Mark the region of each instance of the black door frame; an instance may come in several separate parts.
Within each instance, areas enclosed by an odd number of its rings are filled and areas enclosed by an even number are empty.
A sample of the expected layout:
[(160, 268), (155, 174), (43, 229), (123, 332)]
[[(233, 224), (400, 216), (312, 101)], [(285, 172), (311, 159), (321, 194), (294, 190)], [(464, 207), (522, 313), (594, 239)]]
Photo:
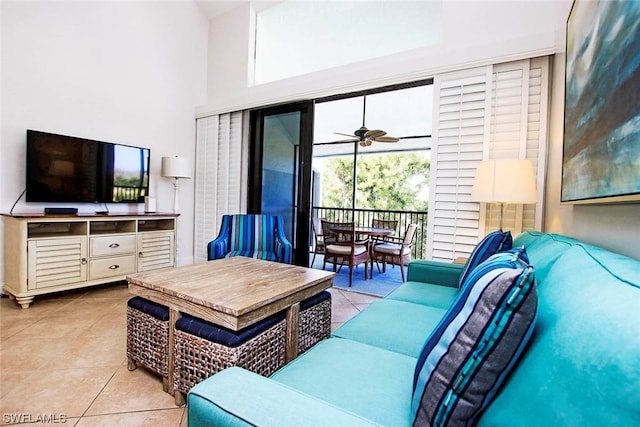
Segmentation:
[(297, 190), (296, 199), (299, 203), (294, 207), (296, 214), (296, 225), (293, 258), (293, 264), (308, 267), (309, 259), (310, 219), (311, 215), (311, 187), (313, 139), (313, 128), (314, 102), (310, 100), (250, 110), (250, 117), (249, 169), (247, 211), (252, 214), (262, 214), (262, 176), (263, 154), (262, 142), (264, 131), (264, 118), (268, 116), (296, 112), (300, 112), (299, 162), (296, 168), (298, 173), (296, 186)]

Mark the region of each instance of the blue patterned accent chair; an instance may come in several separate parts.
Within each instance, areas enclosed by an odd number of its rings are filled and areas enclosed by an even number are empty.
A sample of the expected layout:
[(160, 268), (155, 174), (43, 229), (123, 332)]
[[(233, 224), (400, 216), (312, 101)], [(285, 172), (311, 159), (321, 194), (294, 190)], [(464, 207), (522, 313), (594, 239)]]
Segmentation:
[(284, 234), (284, 224), (282, 216), (270, 215), (236, 214), (236, 215), (223, 215), (221, 230), (217, 238), (208, 244), (208, 260), (211, 260), (234, 256), (242, 256), (290, 264), (292, 260), (292, 246)]

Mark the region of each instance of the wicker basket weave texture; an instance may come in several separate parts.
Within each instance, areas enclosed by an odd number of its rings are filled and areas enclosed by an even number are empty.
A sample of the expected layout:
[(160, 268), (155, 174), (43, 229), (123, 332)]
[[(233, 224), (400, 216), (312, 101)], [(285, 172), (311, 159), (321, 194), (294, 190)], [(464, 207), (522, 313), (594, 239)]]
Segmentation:
[(164, 377), (168, 377), (168, 356), (169, 326), (168, 321), (162, 321), (131, 307), (127, 307), (127, 356), (139, 364), (159, 374)]
[(237, 347), (234, 348), (215, 343), (179, 330), (175, 330), (174, 388), (184, 393), (188, 393), (191, 388), (203, 380), (228, 367), (239, 366), (264, 376), (269, 376), (285, 364), (285, 340), (286, 322), (282, 320), (272, 327)]
[(327, 299), (300, 312), (299, 323), (298, 354), (302, 354), (321, 340), (329, 338), (331, 331), (331, 299)]

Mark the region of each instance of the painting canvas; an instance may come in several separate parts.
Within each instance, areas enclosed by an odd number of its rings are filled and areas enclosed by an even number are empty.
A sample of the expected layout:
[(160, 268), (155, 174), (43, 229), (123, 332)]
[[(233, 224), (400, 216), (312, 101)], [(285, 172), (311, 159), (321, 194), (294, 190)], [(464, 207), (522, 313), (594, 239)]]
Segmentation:
[(562, 183), (562, 201), (578, 203), (640, 201), (640, 1), (595, 1), (575, 0), (567, 24), (567, 40), (564, 139)]

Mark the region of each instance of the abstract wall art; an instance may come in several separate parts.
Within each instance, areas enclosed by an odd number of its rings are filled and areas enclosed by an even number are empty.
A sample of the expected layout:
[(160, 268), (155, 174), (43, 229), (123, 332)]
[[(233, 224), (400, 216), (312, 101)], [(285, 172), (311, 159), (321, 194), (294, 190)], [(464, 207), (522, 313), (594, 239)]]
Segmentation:
[(640, 1), (597, 1), (575, 0), (567, 24), (564, 136), (561, 202), (591, 203), (640, 202)]

